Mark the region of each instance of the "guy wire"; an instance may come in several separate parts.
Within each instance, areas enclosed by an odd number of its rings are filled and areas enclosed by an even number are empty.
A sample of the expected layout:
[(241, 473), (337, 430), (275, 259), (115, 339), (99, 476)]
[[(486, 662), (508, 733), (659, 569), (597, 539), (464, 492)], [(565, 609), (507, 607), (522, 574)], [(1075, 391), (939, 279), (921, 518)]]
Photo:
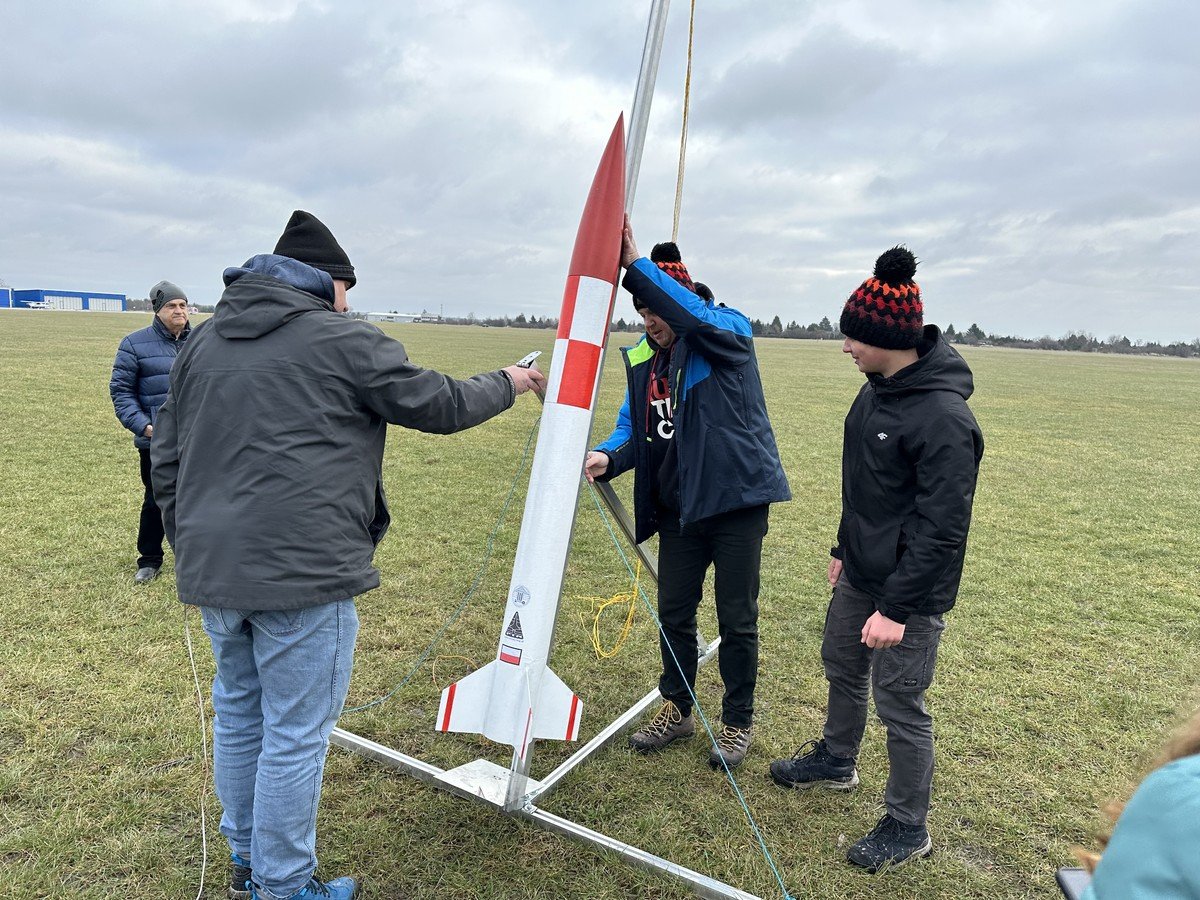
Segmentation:
[(203, 898), (208, 856), (206, 810), (205, 803), (210, 775), (207, 736), (207, 724), (205, 714), (203, 693), (200, 685), (188, 619), (188, 606), (181, 603), (184, 631), (189, 660), (195, 688), (202, 748), (202, 778), (199, 799), (201, 830), (202, 858), (199, 887), (196, 900)]

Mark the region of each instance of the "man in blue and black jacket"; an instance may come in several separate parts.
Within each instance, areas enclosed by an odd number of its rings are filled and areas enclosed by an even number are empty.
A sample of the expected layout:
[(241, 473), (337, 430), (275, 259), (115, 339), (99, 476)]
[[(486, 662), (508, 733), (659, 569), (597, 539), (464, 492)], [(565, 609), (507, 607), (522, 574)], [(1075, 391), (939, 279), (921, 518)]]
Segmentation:
[(167, 398), (170, 371), (180, 350), (190, 333), (188, 300), (182, 289), (168, 281), (161, 281), (152, 288), (149, 296), (155, 315), (151, 325), (127, 336), (121, 341), (115, 359), (110, 382), (110, 392), (117, 418), (134, 436), (133, 442), (139, 454), (141, 480), (144, 488), (137, 540), (138, 558), (134, 581), (139, 584), (149, 583), (158, 575), (163, 562), (164, 529), (161, 512), (154, 499), (151, 486), (150, 447), (158, 411)]
[(722, 712), (723, 726), (709, 757), (710, 765), (734, 767), (742, 762), (750, 743), (758, 653), (758, 599), (762, 540), (767, 533), (769, 504), (791, 499), (765, 405), (749, 320), (740, 312), (714, 303), (711, 290), (693, 283), (674, 243), (656, 244), (650, 259), (640, 258), (627, 219), (621, 261), (627, 271), (623, 281), (646, 325), (646, 335), (633, 348), (623, 348), (629, 386), (612, 435), (586, 457), (587, 478), (605, 481), (633, 468), (636, 539), (639, 543), (659, 533), (659, 611), (663, 668), (659, 689), (665, 703), (649, 723), (630, 737), (630, 747), (641, 752), (656, 751), (695, 732), (692, 710), (697, 661), (696, 614), (709, 564), (715, 567), (715, 597), (721, 643), (718, 662), (725, 689)]

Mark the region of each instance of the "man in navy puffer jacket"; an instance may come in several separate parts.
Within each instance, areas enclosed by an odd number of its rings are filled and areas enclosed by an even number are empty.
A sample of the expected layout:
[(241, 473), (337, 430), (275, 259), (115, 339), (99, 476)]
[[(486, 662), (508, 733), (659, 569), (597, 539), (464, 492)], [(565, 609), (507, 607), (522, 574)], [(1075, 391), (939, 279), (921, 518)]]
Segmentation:
[(151, 289), (150, 296), (155, 314), (152, 324), (125, 337), (119, 345), (109, 386), (117, 418), (134, 436), (134, 444), (139, 453), (141, 478), (144, 490), (137, 542), (138, 556), (135, 583), (146, 584), (157, 577), (163, 561), (164, 528), (161, 513), (154, 500), (151, 487), (149, 451), (157, 412), (168, 396), (170, 370), (190, 330), (187, 296), (179, 287), (168, 281), (161, 281)]

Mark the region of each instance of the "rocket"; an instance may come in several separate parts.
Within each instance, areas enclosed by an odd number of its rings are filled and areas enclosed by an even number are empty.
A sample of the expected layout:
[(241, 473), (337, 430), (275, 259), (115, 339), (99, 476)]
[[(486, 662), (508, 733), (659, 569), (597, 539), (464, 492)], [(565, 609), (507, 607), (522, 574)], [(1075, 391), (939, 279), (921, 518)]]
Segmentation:
[(582, 708), (578, 696), (547, 666), (564, 577), (603, 356), (618, 279), (625, 195), (624, 116), (614, 127), (594, 177), (578, 230), (566, 283), (534, 459), (495, 660), (443, 690), (436, 723), (438, 731), (478, 733), (514, 748), (514, 761), (525, 761), (533, 739), (575, 740), (578, 736)]

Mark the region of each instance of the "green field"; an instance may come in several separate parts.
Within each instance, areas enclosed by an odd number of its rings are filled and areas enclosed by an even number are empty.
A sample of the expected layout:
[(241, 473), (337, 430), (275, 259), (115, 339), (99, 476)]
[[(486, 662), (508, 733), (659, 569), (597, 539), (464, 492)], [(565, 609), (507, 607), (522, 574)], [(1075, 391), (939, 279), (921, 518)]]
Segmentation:
[[(766, 765), (820, 732), (825, 693), (818, 648), (828, 593), (824, 575), (838, 510), (841, 422), (862, 378), (833, 343), (761, 340), (758, 348), (768, 401), (795, 501), (775, 507), (764, 553), (761, 661), (755, 743), (737, 778), (793, 897), (1015, 898), (1056, 896), (1052, 873), (1099, 824), (1098, 806), (1126, 792), (1163, 736), (1200, 698), (1200, 362), (965, 347), (978, 387), (972, 405), (987, 439), (963, 588), (942, 646), (938, 677), (929, 695), (938, 740), (931, 859), (879, 880), (849, 868), (841, 852), (879, 817), (886, 763), (882, 727), (873, 719), (860, 760), (861, 789), (849, 795), (785, 793), (769, 783)], [(196, 897), (202, 865), (200, 796), (206, 782), (183, 616), (170, 572), (146, 589), (132, 586), (140, 486), (131, 437), (115, 420), (106, 385), (119, 337), (149, 322), (149, 316), (0, 311), (0, 640), (0, 883), (9, 898)], [(673, 898), (689, 895), (672, 883), (334, 748), (328, 762), (318, 844), (324, 874), (357, 873), (367, 881), (366, 898)], [(523, 397), (515, 410), (475, 430), (446, 438), (392, 429), (384, 471), (395, 524), (376, 557), (384, 586), (360, 600), (361, 632), (350, 706), (381, 698), (403, 680), (472, 584), (539, 408)], [(781, 895), (726, 781), (706, 766), (706, 747), (698, 740), (652, 759), (633, 756), (617, 741), (570, 777), (543, 807), (768, 899)], [(523, 486), (518, 490), (480, 588), (413, 679), (388, 702), (343, 718), (342, 726), (444, 768), (484, 755), (507, 766), (505, 747), (431, 730), (440, 688), (492, 658), (517, 536)], [(585, 702), (584, 737), (589, 737), (656, 683), (658, 663), (652, 620), (639, 607), (629, 642), (613, 660), (598, 660), (591, 649), (589, 601), (629, 589), (629, 579), (587, 492), (583, 492), (552, 665)], [(421, 364), (462, 376), (508, 364), (531, 349), (551, 350), (552, 332), (414, 325), (386, 326)], [(207, 795), (208, 897), (224, 897), (226, 849), (216, 827), (220, 806)], [(596, 431), (606, 435), (623, 386), (618, 353), (608, 357)], [(211, 655), (194, 609), (188, 615), (202, 683), (211, 679)], [(702, 671), (697, 693), (708, 714), (720, 711), (716, 667)], [(534, 774), (565, 758), (569, 748), (538, 744)], [(701, 628), (716, 633), (709, 602)], [(615, 637), (619, 615), (600, 625)]]

